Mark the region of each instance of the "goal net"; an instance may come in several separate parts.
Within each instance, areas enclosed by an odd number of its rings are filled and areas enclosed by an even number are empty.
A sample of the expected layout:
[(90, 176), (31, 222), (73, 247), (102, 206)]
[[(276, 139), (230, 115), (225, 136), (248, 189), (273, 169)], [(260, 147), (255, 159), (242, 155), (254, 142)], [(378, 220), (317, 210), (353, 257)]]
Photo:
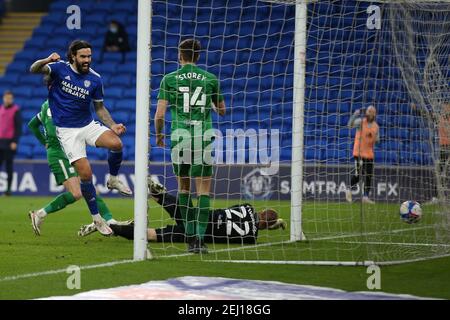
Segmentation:
[[(450, 2), (406, 1), (399, 3), (354, 1), (296, 1), (218, 0), (208, 1), (188, 0), (164, 1), (152, 0), (150, 148), (149, 174), (167, 188), (166, 196), (149, 201), (149, 226), (156, 229), (157, 241), (148, 244), (155, 257), (232, 261), (320, 264), (359, 264), (367, 262), (390, 263), (430, 258), (449, 254), (448, 158), (443, 163), (439, 132), (450, 129), (442, 120), (450, 111), (444, 106), (449, 105)], [(211, 209), (227, 209), (223, 215), (211, 214), (210, 231), (215, 235), (208, 245), (209, 253), (205, 255), (187, 254), (187, 244), (179, 242), (180, 231), (171, 215), (177, 202), (177, 181), (173, 172), (170, 146), (171, 114), (167, 112), (165, 120), (166, 148), (157, 147), (153, 121), (162, 77), (179, 69), (178, 44), (189, 37), (199, 40), (202, 47), (198, 66), (217, 76), (227, 109), (224, 117), (212, 111), (212, 126), (216, 129), (212, 147), (214, 161), (211, 194)], [(374, 170), (370, 190), (364, 178), (354, 185), (351, 204), (345, 200), (355, 166), (353, 151), (356, 129), (347, 126), (354, 111), (371, 106), (376, 107), (380, 141), (375, 145)], [(246, 219), (247, 214), (258, 213), (271, 208), (287, 223), (286, 229), (279, 220), (273, 231)], [(423, 217), (418, 223), (408, 224), (400, 219), (399, 205), (408, 199), (421, 202)], [(202, 108), (202, 97), (191, 92), (186, 100), (190, 107)], [(257, 241), (253, 243), (244, 237), (257, 232)], [(364, 190), (374, 204), (361, 201)], [(192, 180), (193, 209), (198, 205)]]

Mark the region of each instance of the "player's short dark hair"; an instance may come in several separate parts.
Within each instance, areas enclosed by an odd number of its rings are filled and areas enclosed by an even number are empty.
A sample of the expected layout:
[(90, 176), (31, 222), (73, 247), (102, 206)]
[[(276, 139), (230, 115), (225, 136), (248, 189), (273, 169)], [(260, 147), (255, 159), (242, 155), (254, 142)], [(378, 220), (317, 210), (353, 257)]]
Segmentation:
[(187, 39), (182, 41), (179, 45), (179, 50), (180, 54), (184, 61), (189, 62), (197, 62), (199, 58), (201, 47), (201, 45), (199, 41), (194, 39)]
[(67, 54), (67, 61), (68, 59), (69, 63), (73, 63), (73, 60), (72, 55), (76, 55), (78, 50), (87, 48), (92, 49), (92, 45), (86, 41), (82, 40), (74, 40), (70, 45)]
[(10, 95), (14, 96), (13, 92), (10, 90), (6, 90), (3, 92), (3, 96)]

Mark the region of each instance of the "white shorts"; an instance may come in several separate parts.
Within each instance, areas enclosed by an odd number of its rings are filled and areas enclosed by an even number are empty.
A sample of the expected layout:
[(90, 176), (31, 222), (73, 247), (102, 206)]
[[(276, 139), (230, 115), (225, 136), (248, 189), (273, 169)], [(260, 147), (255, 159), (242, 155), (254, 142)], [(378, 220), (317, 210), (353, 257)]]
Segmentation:
[(102, 134), (110, 129), (102, 125), (99, 122), (93, 121), (85, 127), (79, 128), (70, 128), (56, 127), (56, 133), (62, 147), (70, 163), (71, 164), (76, 161), (82, 158), (86, 158), (86, 144), (96, 147), (95, 143)]

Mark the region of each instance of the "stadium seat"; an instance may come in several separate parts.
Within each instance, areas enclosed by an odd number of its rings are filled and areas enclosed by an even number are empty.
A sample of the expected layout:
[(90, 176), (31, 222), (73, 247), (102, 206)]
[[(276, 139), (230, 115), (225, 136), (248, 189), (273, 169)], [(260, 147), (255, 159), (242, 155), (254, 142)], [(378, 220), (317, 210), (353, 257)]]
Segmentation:
[[(31, 61), (35, 59), (36, 59), (36, 52), (33, 50), (22, 50), (15, 54), (15, 59), (20, 60), (27, 60)], [(34, 40), (32, 41), (40, 42), (44, 42), (46, 41), (46, 37), (33, 37)]]
[(22, 85), (28, 85), (31, 87), (39, 86), (43, 86), (44, 84), (43, 77), (38, 75), (34, 75), (29, 73), (25, 73), (20, 77), (19, 82)]
[(416, 124), (415, 120), (413, 116), (406, 115), (402, 115), (400, 116), (399, 117), (399, 124), (401, 127), (408, 128), (413, 128), (417, 125)]
[(399, 152), (385, 151), (383, 152), (375, 152), (375, 163), (393, 164), (398, 164), (399, 162)]
[(349, 160), (349, 154), (347, 151), (343, 150), (338, 146), (332, 145), (328, 145), (330, 146), (326, 149), (324, 157), (328, 164), (329, 163), (333, 163), (348, 162)]
[(22, 110), (21, 114), (23, 121), (27, 123), (29, 121), (39, 112), (39, 109), (35, 109), (37, 110)]
[(121, 61), (122, 57), (122, 56), (120, 53), (116, 52), (105, 52), (103, 56), (103, 62), (107, 64), (112, 63), (117, 64)]
[[(281, 129), (282, 141), (290, 146), (290, 139), (293, 90), (293, 54), (292, 45), (294, 37), (295, 6), (258, 2), (254, 5), (242, 7), (242, 0), (229, 0), (226, 8), (192, 0), (185, 9), (172, 2), (155, 2), (153, 6), (152, 33), (152, 61), (151, 98), (153, 112), (162, 76), (178, 68), (177, 46), (182, 35), (197, 35), (209, 54), (201, 56), (200, 65), (218, 76), (230, 111), (224, 118), (215, 118), (221, 128), (255, 128), (269, 127)], [(382, 150), (388, 154), (377, 158), (382, 163), (398, 163), (399, 157), (390, 153), (398, 148), (428, 150), (424, 143), (434, 134), (423, 119), (412, 115), (401, 76), (389, 48), (381, 42), (390, 40), (387, 33), (377, 40), (387, 59), (380, 59), (374, 54), (375, 34), (365, 29), (366, 14), (354, 14), (354, 6), (316, 2), (309, 4), (309, 11), (305, 115), (305, 141), (322, 138), (330, 146), (305, 144), (305, 160), (310, 161), (321, 161), (346, 163), (346, 156), (352, 144), (355, 130), (347, 129), (346, 124), (351, 112), (373, 100), (378, 108), (378, 120), (383, 132)], [(71, 32), (59, 27), (66, 19), (65, 10), (73, 1), (54, 1), (50, 6), (50, 13), (44, 17), (21, 52), (17, 53), (5, 76), (0, 79), (0, 89), (12, 88), (16, 94), (16, 100), (23, 102), (23, 114), (31, 116), (33, 108), (37, 111), (47, 95), (41, 77), (28, 75), (28, 66), (38, 57), (48, 55), (54, 50), (64, 55), (68, 44), (76, 36), (89, 39), (94, 46), (94, 69), (102, 75), (104, 81), (106, 102), (116, 116), (127, 123), (128, 133), (134, 135), (136, 51), (128, 52), (126, 64), (120, 64), (121, 55), (106, 53), (102, 65), (97, 62), (109, 19), (123, 21), (132, 41), (137, 33), (137, 2), (107, 1), (96, 2), (85, 0), (76, 1), (83, 9), (82, 30)], [(413, 154), (407, 163), (429, 163), (429, 159)], [(129, 141), (133, 146), (127, 146), (126, 157), (134, 160), (134, 142)], [(290, 160), (290, 147), (283, 147), (281, 157)], [(156, 155), (156, 159), (164, 160), (164, 152)], [(197, 21), (179, 24), (180, 16), (186, 21)], [(216, 15), (214, 23), (210, 23), (212, 12)], [(94, 157), (101, 159), (105, 156), (95, 153)], [(275, 18), (268, 21), (268, 14)]]
[(121, 85), (126, 86), (130, 86), (130, 85), (132, 82), (131, 76), (127, 75), (119, 75), (121, 76), (117, 76), (111, 77), (107, 83), (108, 86), (113, 86), (113, 85), (117, 86)]
[(23, 74), (28, 72), (29, 68), (29, 66), (19, 62), (11, 62), (7, 67), (7, 73), (19, 73)]
[(32, 158), (33, 154), (33, 147), (29, 145), (20, 145), (19, 143), (19, 146), (17, 150), (18, 157), (24, 159), (28, 159)]
[(120, 110), (128, 110), (128, 112), (132, 111), (133, 112), (135, 111), (135, 107), (136, 101), (135, 99), (119, 99), (121, 100), (117, 100), (115, 105), (115, 109)]
[(42, 25), (33, 30), (33, 37), (35, 36), (48, 37), (48, 35), (52, 34), (52, 33), (55, 28), (53, 25)]
[(66, 10), (62, 11), (53, 11), (42, 18), (41, 23), (41, 25), (64, 25), (66, 22), (67, 16), (66, 12), (67, 8), (66, 6)]
[(31, 97), (30, 99), (26, 99), (21, 106), (22, 108), (22, 110), (31, 110), (37, 113), (40, 111), (41, 107), (44, 102), (44, 100), (37, 98)]
[(107, 96), (109, 98), (115, 99), (119, 99), (123, 97), (123, 91), (122, 87), (109, 87), (105, 89), (105, 96)]
[(132, 14), (137, 12), (137, 7), (136, 3), (138, 2), (121, 2), (123, 1), (115, 2), (117, 1), (113, 2), (112, 7), (113, 12), (124, 12), (128, 14)]
[(96, 52), (102, 48), (104, 41), (104, 37), (93, 37), (95, 38), (91, 38), (90, 42), (93, 47), (95, 51)]
[(112, 116), (115, 121), (115, 122), (120, 123), (127, 124), (129, 120), (129, 112), (121, 111), (115, 111)]
[(31, 88), (28, 86), (20, 86), (18, 87), (14, 87), (14, 91), (13, 91), (15, 96), (17, 97), (26, 98), (32, 97), (32, 88)]
[(103, 62), (102, 63), (96, 62), (94, 61), (92, 68), (98, 73), (102, 76), (108, 75), (112, 74), (117, 67), (118, 63), (116, 62), (111, 62), (107, 63)]
[(19, 142), (22, 147), (22, 145), (26, 145), (33, 146), (39, 144), (39, 143), (37, 139), (34, 135), (25, 135), (20, 137), (20, 141)]
[(401, 143), (397, 140), (389, 140), (384, 143), (384, 146), (387, 151), (388, 150), (393, 151), (397, 151), (401, 149)]
[[(319, 149), (311, 147), (305, 147), (304, 156), (304, 160), (307, 162), (318, 162), (324, 160), (324, 153), (323, 149)], [(290, 151), (286, 150), (284, 150), (283, 149), (282, 154), (287, 155), (287, 153)]]
[(162, 162), (166, 159), (164, 159), (165, 154), (163, 149), (158, 147), (153, 147), (153, 144), (152, 146), (149, 153), (150, 153), (150, 161), (153, 162)]
[(36, 145), (33, 147), (33, 151), (32, 158), (35, 159), (45, 159), (47, 156), (47, 151), (44, 146), (40, 145)]
[(51, 48), (53, 48), (49, 51), (54, 51), (63, 53), (66, 49), (68, 46), (70, 41), (65, 37), (61, 36), (61, 37), (50, 38), (46, 43), (46, 47)]
[(47, 97), (48, 95), (48, 90), (42, 84), (41, 86), (33, 87), (31, 91), (33, 99), (34, 98), (41, 98), (43, 102)]
[(412, 136), (414, 140), (425, 141), (429, 141), (430, 137), (430, 136), (432, 133), (430, 129), (424, 128), (419, 128), (415, 130), (413, 130), (412, 135)]
[(98, 27), (99, 28), (105, 28), (108, 22), (107, 15), (104, 13), (100, 11), (96, 11), (96, 13), (92, 13), (87, 15), (86, 16), (83, 20), (83, 23), (89, 25), (94, 26), (94, 25)]
[(324, 116), (324, 118), (326, 122), (329, 127), (335, 127), (339, 125), (339, 116), (336, 114), (327, 114), (329, 115)]
[(133, 76), (136, 72), (136, 63), (132, 62), (127, 62), (123, 64), (118, 64), (117, 68), (116, 69), (116, 73), (117, 75), (126, 74)]
[(403, 140), (409, 140), (410, 136), (409, 132), (407, 129), (397, 128), (392, 128), (388, 129), (388, 136), (392, 138)]

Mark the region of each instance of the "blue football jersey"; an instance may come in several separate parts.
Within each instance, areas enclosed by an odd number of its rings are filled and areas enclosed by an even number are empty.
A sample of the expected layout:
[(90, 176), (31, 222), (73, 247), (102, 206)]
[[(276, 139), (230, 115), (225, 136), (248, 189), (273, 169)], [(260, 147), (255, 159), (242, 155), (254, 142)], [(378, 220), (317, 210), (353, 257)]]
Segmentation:
[(52, 113), (54, 124), (59, 127), (74, 128), (84, 127), (94, 120), (91, 106), (91, 101), (103, 101), (103, 83), (100, 75), (91, 69), (88, 74), (80, 74), (67, 62), (60, 61), (48, 64), (52, 81), (49, 93), (49, 106)]

